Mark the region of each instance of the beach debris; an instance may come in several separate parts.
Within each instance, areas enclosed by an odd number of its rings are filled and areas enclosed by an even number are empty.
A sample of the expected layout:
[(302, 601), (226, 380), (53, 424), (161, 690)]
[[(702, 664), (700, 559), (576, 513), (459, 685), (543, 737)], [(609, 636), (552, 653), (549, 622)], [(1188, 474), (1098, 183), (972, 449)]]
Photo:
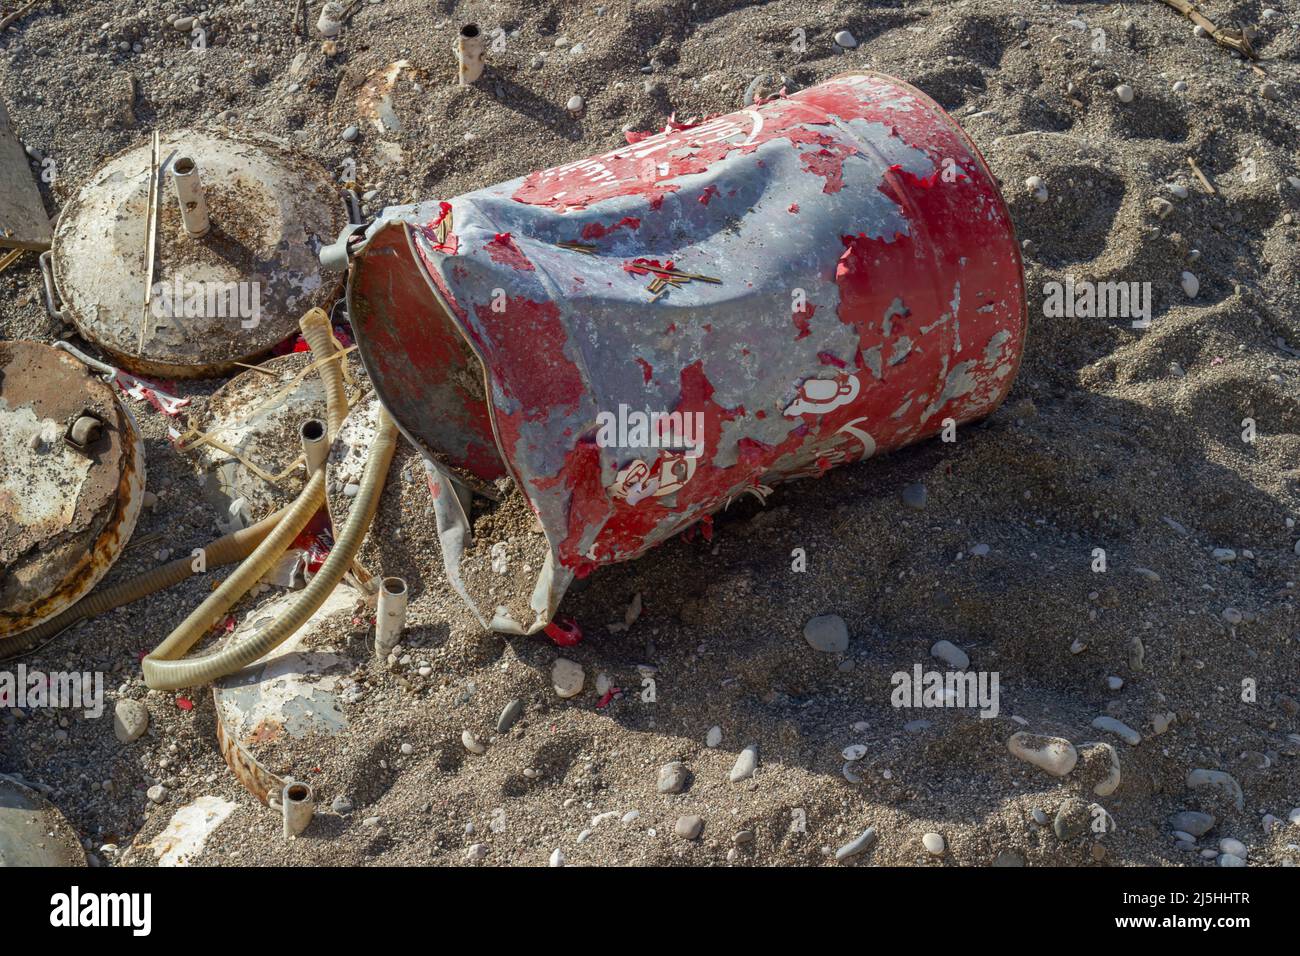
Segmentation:
[(1257, 54), (1252, 45), (1246, 30), (1238, 28), (1227, 29), (1216, 26), (1214, 22), (1202, 13), (1196, 3), (1191, 0), (1161, 0), (1167, 5), (1178, 11), (1194, 23), (1199, 31), (1198, 36), (1210, 36), (1217, 44), (1234, 51), (1252, 60), (1257, 59)]
[(236, 804), (216, 796), (204, 795), (177, 810), (163, 831), (149, 843), (161, 867), (191, 866), (200, 857), (210, 836), (235, 810)]
[(1049, 197), (1048, 190), (1042, 178), (1036, 175), (1028, 177), (1025, 181), (1025, 185), (1029, 190), (1036, 202), (1041, 204), (1046, 203)]
[(558, 696), (565, 699), (573, 698), (582, 692), (585, 681), (585, 673), (581, 664), (566, 658), (558, 658), (552, 668), (551, 677), (553, 689)]
[[(401, 132), (403, 125), (395, 110), (393, 97), (398, 81), (404, 72), (409, 72), (411, 65), (407, 59), (400, 59), (371, 74), (358, 92), (356, 103), (358, 116), (369, 123), (381, 133), (388, 134)], [(345, 132), (344, 139), (350, 141)], [(356, 127), (348, 127), (354, 131)]]
[(475, 23), (462, 25), (453, 46), (458, 62), (458, 83), (462, 86), (470, 85), (478, 80), (484, 72), (486, 48), (480, 29)]
[[(130, 372), (172, 379), (226, 374), (294, 336), (300, 314), (332, 295), (335, 284), (326, 280), (313, 248), (336, 237), (347, 218), (337, 192), (323, 168), (273, 139), (208, 131), (181, 130), (157, 135), (157, 163), (152, 142), (116, 155), (91, 176), (60, 214), (49, 259), (43, 258), (51, 310)], [(201, 237), (190, 236), (181, 202), (159, 200), (167, 179), (185, 174), (187, 159), (202, 169), (204, 202), (214, 227)], [(107, 229), (116, 241), (103, 242)]]
[[(0, 99), (0, 248), (43, 251), (49, 248), (52, 241), (52, 229), (39, 190), (31, 173), (28, 154), (12, 130), (4, 102)], [(5, 265), (17, 258), (14, 254)]]
[(931, 856), (940, 857), (944, 855), (946, 851), (946, 845), (943, 836), (934, 832), (928, 832), (921, 837), (922, 845), (925, 851)]
[(0, 867), (86, 867), (86, 858), (77, 834), (60, 811), (35, 788), (17, 775), (0, 774)]
[(1211, 194), (1216, 194), (1217, 191), (1212, 183), (1205, 174), (1201, 170), (1193, 157), (1187, 157), (1187, 162), (1193, 173), (1206, 191)]
[(144, 442), (134, 420), (107, 381), (64, 350), (29, 341), (0, 342), (0, 658), (5, 657), (6, 640), (48, 620), (79, 601), (112, 567), (130, 539), (143, 503), (145, 476)]

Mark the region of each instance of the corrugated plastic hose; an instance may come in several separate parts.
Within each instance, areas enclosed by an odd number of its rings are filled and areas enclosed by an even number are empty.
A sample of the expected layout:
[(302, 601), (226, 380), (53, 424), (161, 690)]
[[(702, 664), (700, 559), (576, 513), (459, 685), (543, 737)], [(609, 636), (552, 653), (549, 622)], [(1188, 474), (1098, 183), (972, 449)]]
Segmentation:
[[(184, 581), (195, 574), (193, 557), (187, 555), (112, 586), (93, 591), (69, 608), (36, 626), (0, 642), (0, 662), (15, 657), (52, 639), (64, 630), (85, 619), (92, 618)], [(288, 511), (287, 506), (249, 526), (215, 540), (204, 548), (205, 570), (242, 561), (270, 533)]]
[[(252, 645), (262, 645), (262, 637), (193, 661), (181, 661), (187, 651), (216, 625), (231, 607), (267, 573), (325, 502), (325, 472), (323, 468), (312, 475), (297, 499), (290, 505), (277, 525), (229, 577), (178, 626), (142, 663), (145, 684), (153, 689), (177, 689), (211, 681), (254, 660), (276, 645), (272, 643), (247, 660), (242, 660), (242, 650)], [(336, 435), (347, 412), (342, 373), (337, 360), (321, 364), (320, 371), (326, 394), (329, 439)], [(328, 315), (320, 309), (313, 309), (300, 320), (300, 327), (316, 361), (328, 358), (336, 352)], [(339, 550), (337, 542), (331, 556)]]
[(291, 608), (266, 629), (217, 653), (192, 660), (161, 660), (154, 657), (164, 652), (166, 644), (144, 660), (146, 684), (151, 688), (171, 690), (207, 683), (234, 672), (267, 654), (298, 630), (324, 602), (349, 569), (376, 514), (388, 471), (396, 449), (396, 426), (386, 411), (381, 408), (378, 432), (369, 454), (359, 490), (348, 516), (328, 556)]

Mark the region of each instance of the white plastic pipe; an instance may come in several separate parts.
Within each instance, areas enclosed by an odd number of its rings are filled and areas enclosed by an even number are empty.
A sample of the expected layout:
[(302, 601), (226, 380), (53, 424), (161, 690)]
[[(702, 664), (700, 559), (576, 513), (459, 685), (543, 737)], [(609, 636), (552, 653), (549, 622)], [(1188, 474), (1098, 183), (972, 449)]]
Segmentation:
[(319, 419), (308, 419), (301, 424), (300, 429), (301, 444), (306, 458), (307, 468), (307, 477), (311, 477), (324, 463), (330, 447), (327, 437), (326, 423)]
[(283, 818), (283, 831), (285, 840), (296, 836), (304, 831), (314, 816), (314, 792), (309, 784), (289, 779), (286, 783), (281, 793), (280, 801)]
[(195, 238), (203, 236), (209, 231), (210, 223), (199, 171), (197, 164), (191, 157), (183, 156), (177, 158), (172, 165), (172, 178), (184, 227), (188, 235)]
[(397, 577), (385, 577), (380, 588), (377, 608), (375, 645), (377, 658), (385, 660), (399, 641), (405, 625), (407, 602), (407, 585), (404, 579)]
[(458, 61), (458, 69), (459, 85), (469, 85), (477, 81), (483, 74), (486, 49), (481, 31), (477, 25), (471, 23), (461, 27), (454, 46)]

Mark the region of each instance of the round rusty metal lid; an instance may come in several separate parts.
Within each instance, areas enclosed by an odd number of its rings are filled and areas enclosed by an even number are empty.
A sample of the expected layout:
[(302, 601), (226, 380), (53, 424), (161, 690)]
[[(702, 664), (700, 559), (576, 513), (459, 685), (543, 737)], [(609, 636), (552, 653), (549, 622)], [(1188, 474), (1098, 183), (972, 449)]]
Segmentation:
[[(222, 375), (295, 333), (301, 314), (328, 299), (338, 279), (324, 275), (316, 255), (322, 245), (333, 241), (347, 219), (341, 199), (325, 170), (272, 139), (188, 130), (161, 134), (158, 156), (156, 243), (150, 272), (148, 233), (153, 149), (150, 142), (118, 155), (99, 170), (60, 215), (53, 244), (53, 276), (66, 313), (84, 337), (110, 353), (124, 367), (139, 374), (178, 378)], [(186, 232), (174, 185), (176, 160), (190, 160), (196, 167), (211, 227), (195, 239)]]
[(143, 497), (144, 477), (143, 444), (129, 413), (108, 384), (71, 355), (38, 342), (0, 342), (0, 651), (4, 638), (30, 628), (77, 601), (95, 585), (117, 558), (133, 531)]
[(85, 867), (86, 860), (77, 835), (62, 814), (36, 791), (5, 775), (0, 774), (0, 867)]

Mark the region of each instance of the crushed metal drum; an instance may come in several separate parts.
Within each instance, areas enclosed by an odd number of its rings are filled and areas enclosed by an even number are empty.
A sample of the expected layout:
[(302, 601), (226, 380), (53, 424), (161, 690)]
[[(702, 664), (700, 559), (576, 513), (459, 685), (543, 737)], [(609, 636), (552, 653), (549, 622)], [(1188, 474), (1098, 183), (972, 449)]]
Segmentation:
[(45, 258), (63, 307), (57, 313), (131, 372), (168, 378), (204, 377), (230, 373), (294, 334), (301, 314), (328, 301), (337, 282), (323, 273), (316, 255), (322, 244), (333, 240), (347, 219), (341, 199), (325, 170), (274, 140), (201, 131), (161, 133), (156, 176), (149, 143), (127, 151), (106, 162), (62, 212), (55, 231), (52, 256)]
[(69, 607), (92, 589), (120, 555), (133, 532), (143, 499), (145, 465), (143, 441), (130, 414), (108, 383), (67, 353), (33, 341), (0, 342), (0, 653), (4, 639), (22, 632)]
[(0, 867), (86, 867), (86, 858), (76, 833), (62, 814), (38, 792), (9, 776), (0, 773)]
[(52, 235), (51, 223), (29, 165), (29, 156), (11, 129), (4, 103), (0, 99), (0, 248), (12, 248), (32, 250), (44, 250), (50, 248)]
[(348, 292), (349, 312), (371, 383), (403, 432), (428, 458), (448, 578), (455, 584), (470, 530), (462, 492), (512, 477), (543, 528), (550, 550), (524, 614), (503, 616), (457, 587), (485, 625), (506, 632), (535, 632), (550, 620), (568, 584), (600, 565), (634, 558), (746, 494), (764, 497), (774, 482), (806, 477), (917, 441), (991, 413), (1011, 390), (1026, 337), (1027, 309), (1019, 245), (996, 181), (962, 128), (927, 95), (890, 76), (846, 74), (795, 94), (693, 125), (677, 124), (608, 152), (450, 199), (392, 208), (347, 246), (355, 255)]
[[(305, 778), (313, 765), (312, 750), (322, 740), (346, 731), (348, 724), (340, 700), (359, 690), (349, 676), (353, 666), (325, 640), (319, 640), (319, 631), (334, 618), (351, 616), (354, 607), (365, 599), (359, 590), (340, 583), (307, 622), (278, 647), (254, 663), (219, 681), (213, 688), (219, 747), (228, 765), (247, 790), (267, 805), (281, 792), (288, 777)], [(235, 642), (247, 639), (279, 618), (302, 595), (292, 591), (271, 600), (251, 611), (227, 639)]]

